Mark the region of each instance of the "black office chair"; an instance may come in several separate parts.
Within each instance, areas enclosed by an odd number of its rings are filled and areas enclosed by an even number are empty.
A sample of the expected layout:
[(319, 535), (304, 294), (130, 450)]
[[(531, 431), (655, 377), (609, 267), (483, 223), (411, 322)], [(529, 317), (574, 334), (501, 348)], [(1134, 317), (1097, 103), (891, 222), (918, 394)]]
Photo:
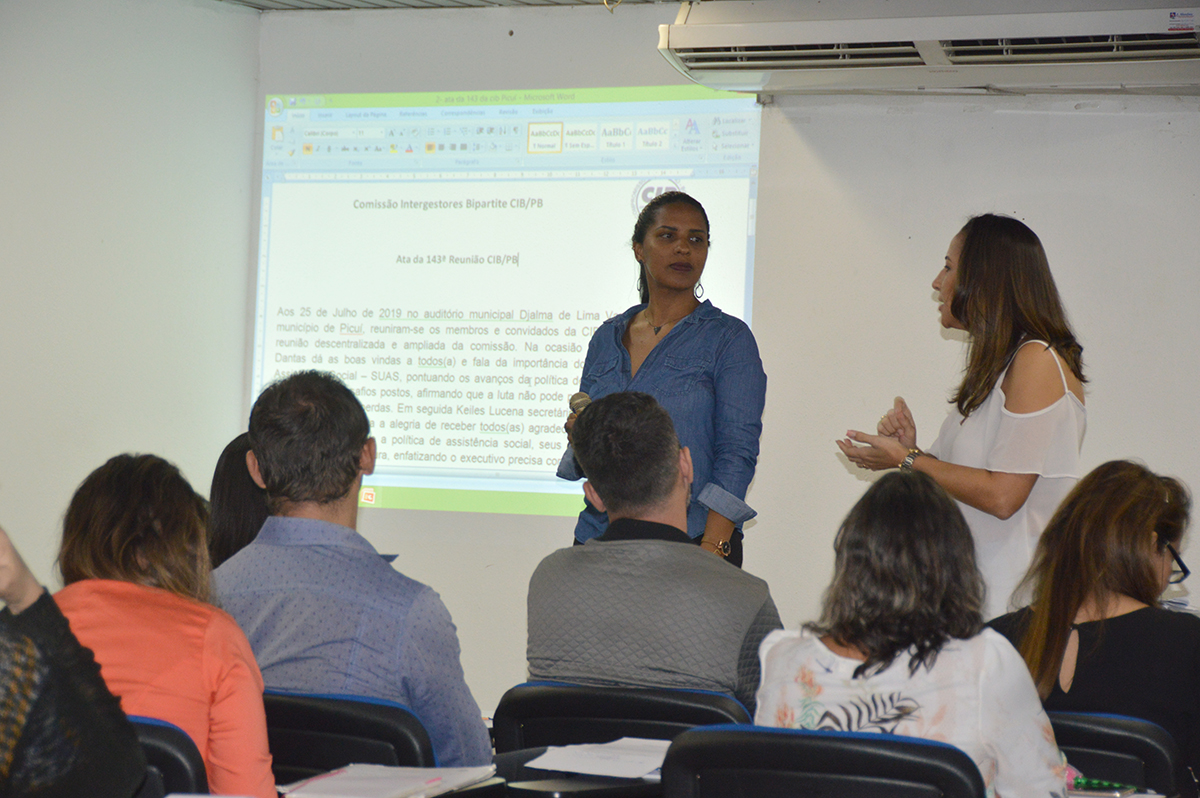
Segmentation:
[(965, 752), (948, 744), (917, 738), (870, 733), (812, 731), (728, 725), (694, 729), (681, 734), (670, 744), (662, 770), (663, 798), (725, 798), (736, 795), (769, 798), (800, 796), (837, 796), (841, 798), (985, 798), (985, 784), (974, 762)]
[(712, 692), (668, 689), (595, 687), (556, 683), (538, 682), (518, 685), (507, 691), (501, 699), (493, 716), (493, 732), (497, 754), (542, 746), (608, 742), (627, 736), (669, 740), (693, 726), (712, 724), (749, 724), (751, 719), (745, 707), (731, 696)]
[(354, 763), (420, 767), (433, 767), (437, 765), (431, 741), (421, 721), (406, 707), (398, 703), (379, 699), (345, 695), (313, 695), (267, 691), (264, 695), (269, 746), (273, 759), (273, 770), (277, 784), (286, 784)]
[(196, 745), (187, 733), (177, 726), (168, 722), (143, 716), (130, 716), (147, 762), (146, 780), (137, 794), (137, 798), (159, 798), (170, 793), (190, 793), (207, 794), (209, 790), (205, 765)]
[(1165, 729), (1149, 721), (1125, 716), (1093, 713), (1048, 712), (1058, 746), (1070, 763), (1088, 777), (1127, 784), (1169, 796), (1176, 795), (1180, 789), (1181, 759), (1176, 741)]

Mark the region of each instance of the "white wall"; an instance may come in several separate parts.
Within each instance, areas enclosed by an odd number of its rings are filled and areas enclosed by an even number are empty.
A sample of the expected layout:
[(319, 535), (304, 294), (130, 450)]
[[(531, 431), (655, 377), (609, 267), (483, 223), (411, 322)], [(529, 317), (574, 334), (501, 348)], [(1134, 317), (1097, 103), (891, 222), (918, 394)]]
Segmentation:
[(67, 500), (84, 476), (111, 456), (126, 450), (158, 453), (176, 462), (205, 495), (221, 448), (239, 430), (245, 402), (250, 246), (256, 99), (258, 13), (210, 0), (43, 0), (33, 3), (0, 1), (0, 376), (0, 523), (11, 532), (38, 575), (49, 580)]
[[(7, 246), (0, 303), (3, 451), (0, 467), (0, 517), (46, 574), (57, 520), (77, 480), (111, 454), (128, 448), (156, 451), (179, 462), (202, 491), (223, 443), (244, 425), (254, 139), (264, 93), (544, 88), (681, 82), (654, 50), (656, 24), (674, 19), (674, 4), (617, 8), (548, 8), (292, 13), (245, 15), (208, 2), (69, 2), (11, 8), (0, 1), (0, 76), (6, 116), (0, 131), (0, 231)], [(866, 485), (839, 457), (832, 441), (850, 427), (868, 428), (899, 392), (915, 407), (924, 444), (932, 438), (961, 365), (962, 343), (939, 330), (929, 287), (950, 238), (970, 213), (995, 210), (1020, 215), (1041, 235), (1083, 345), (1090, 378), (1086, 463), (1130, 455), (1200, 486), (1191, 398), (1200, 392), (1200, 326), (1193, 321), (1200, 284), (1199, 100), (1163, 98), (981, 98), (784, 98), (765, 111), (754, 320), (770, 382), (759, 476), (749, 497), (761, 514), (748, 531), (746, 568), (768, 579), (787, 625), (812, 617), (829, 574), (833, 530)], [(364, 516), (363, 528), (382, 550), (400, 553), (397, 567), (439, 590), (458, 623), (468, 679), (484, 712), (524, 673), (524, 596), (529, 573), (547, 551), (569, 543), (572, 525), (566, 519), (410, 513)], [(100, 101), (123, 85), (118, 111)], [(80, 106), (100, 116), (80, 129)], [(629, 263), (614, 263), (614, 279), (626, 279)]]

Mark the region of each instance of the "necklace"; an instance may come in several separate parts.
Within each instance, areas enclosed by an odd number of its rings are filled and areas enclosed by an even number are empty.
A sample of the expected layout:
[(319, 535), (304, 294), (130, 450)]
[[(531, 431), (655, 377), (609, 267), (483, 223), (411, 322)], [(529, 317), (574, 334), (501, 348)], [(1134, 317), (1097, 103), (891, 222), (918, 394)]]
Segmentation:
[(689, 313), (672, 320), (666, 321), (656, 326), (650, 318), (648, 310), (644, 311), (646, 320), (649, 326), (653, 329), (655, 336), (658, 336), (663, 328), (669, 325), (673, 325), (683, 318), (690, 314), (691, 310)]

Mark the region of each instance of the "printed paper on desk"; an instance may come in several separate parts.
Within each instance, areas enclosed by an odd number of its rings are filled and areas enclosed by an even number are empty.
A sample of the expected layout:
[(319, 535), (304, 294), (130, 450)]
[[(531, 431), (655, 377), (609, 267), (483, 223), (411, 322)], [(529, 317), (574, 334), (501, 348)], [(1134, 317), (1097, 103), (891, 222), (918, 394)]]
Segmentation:
[(670, 741), (627, 737), (609, 743), (575, 745), (549, 748), (546, 753), (526, 763), (528, 767), (593, 775), (633, 778), (644, 777), (661, 768)]
[(438, 795), (486, 780), (495, 773), (495, 766), (448, 768), (422, 768), (359, 764), (353, 765), (285, 787), (284, 796), (301, 798), (425, 798)]

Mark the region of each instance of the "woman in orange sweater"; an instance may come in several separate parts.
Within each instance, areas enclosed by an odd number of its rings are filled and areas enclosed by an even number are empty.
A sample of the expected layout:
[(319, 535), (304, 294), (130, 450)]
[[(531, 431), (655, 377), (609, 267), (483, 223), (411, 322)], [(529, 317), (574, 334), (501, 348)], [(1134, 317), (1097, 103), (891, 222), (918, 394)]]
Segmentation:
[(125, 713), (153, 717), (173, 723), (189, 734), (203, 756), (212, 793), (276, 798), (262, 698), (263, 680), (246, 638), (231, 616), (208, 603), (210, 570), (206, 538), (207, 506), (174, 466), (157, 456), (124, 454), (113, 458), (86, 478), (73, 497), (66, 514), (59, 564), (66, 587), (54, 596), (80, 642), (93, 651), (109, 689), (120, 698)]

